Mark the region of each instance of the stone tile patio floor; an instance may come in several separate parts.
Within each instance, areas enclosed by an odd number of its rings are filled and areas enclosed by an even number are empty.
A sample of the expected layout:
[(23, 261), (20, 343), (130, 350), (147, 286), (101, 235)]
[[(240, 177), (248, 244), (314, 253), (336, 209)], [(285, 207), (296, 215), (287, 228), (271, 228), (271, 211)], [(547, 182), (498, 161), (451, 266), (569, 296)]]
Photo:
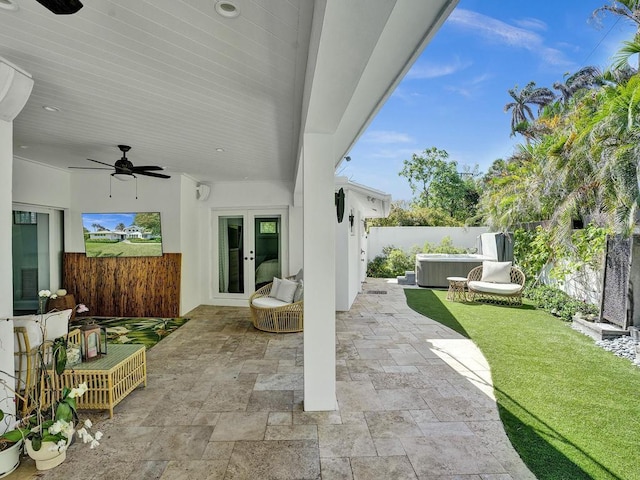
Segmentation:
[(302, 334), (270, 334), (255, 330), (250, 323), (248, 308), (201, 306), (186, 315), (192, 320), (148, 351), (148, 388), (138, 388), (116, 407), (113, 419), (102, 413), (92, 415), (104, 437), (95, 451), (77, 443), (70, 447), (66, 462), (49, 472), (37, 473), (28, 457), (8, 479), (159, 479), (166, 480), (197, 479), (328, 479), (512, 480), (534, 479), (507, 440), (497, 412), (488, 365), (471, 341), (408, 308), (401, 286), (370, 278), (350, 311), (337, 314), (336, 325), (338, 410), (329, 412), (303, 412)]

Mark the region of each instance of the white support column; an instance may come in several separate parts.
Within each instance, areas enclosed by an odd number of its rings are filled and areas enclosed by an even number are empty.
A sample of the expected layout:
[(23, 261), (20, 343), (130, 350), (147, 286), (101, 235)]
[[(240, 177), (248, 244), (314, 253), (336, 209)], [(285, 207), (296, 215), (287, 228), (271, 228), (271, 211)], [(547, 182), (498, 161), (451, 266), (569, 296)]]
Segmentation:
[(335, 235), (336, 213), (334, 201), (334, 180), (333, 141), (332, 136), (320, 134), (305, 134), (303, 148), (303, 209), (304, 281), (305, 285), (304, 314), (304, 411), (321, 411), (336, 410), (336, 392), (335, 305)]
[[(12, 192), (13, 140), (12, 136), (13, 128), (13, 123), (0, 120), (0, 169), (4, 172), (0, 177), (0, 291), (5, 292), (0, 297), (0, 369), (13, 374), (13, 347), (14, 343), (13, 328), (13, 322), (5, 320), (13, 314), (12, 276)], [(15, 405), (13, 401), (13, 393), (0, 385), (0, 408), (6, 413), (13, 415), (15, 411)], [(0, 378), (10, 385), (15, 381), (6, 374), (0, 373)], [(9, 423), (0, 422), (0, 434), (4, 433)]]

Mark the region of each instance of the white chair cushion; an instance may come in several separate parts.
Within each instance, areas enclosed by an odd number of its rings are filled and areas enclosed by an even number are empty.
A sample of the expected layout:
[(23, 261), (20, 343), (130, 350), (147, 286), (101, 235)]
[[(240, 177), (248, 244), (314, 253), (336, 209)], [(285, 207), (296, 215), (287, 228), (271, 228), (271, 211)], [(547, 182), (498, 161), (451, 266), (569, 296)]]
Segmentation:
[(509, 295), (517, 293), (523, 288), (521, 285), (512, 283), (499, 283), (480, 281), (472, 281), (468, 282), (468, 289), (485, 293), (500, 294), (505, 295)]
[(280, 300), (273, 298), (269, 296), (264, 296), (262, 297), (258, 297), (252, 300), (252, 306), (260, 308), (273, 308), (285, 306), (291, 304)]
[[(25, 327), (31, 348), (40, 346), (43, 342), (44, 338), (40, 322), (39, 323), (40, 315), (25, 315), (12, 318), (14, 327)], [(19, 351), (18, 337), (15, 334), (14, 347), (14, 353)]]
[(293, 300), (296, 290), (298, 287), (298, 283), (287, 279), (282, 279), (277, 291), (275, 298), (284, 302), (289, 303), (293, 302)]
[(506, 283), (510, 283), (511, 262), (505, 262), (483, 261), (482, 277), (481, 281), (485, 282)]
[(43, 315), (44, 327), (44, 340), (54, 340), (59, 337), (66, 335), (68, 332), (68, 325), (70, 317), (71, 317), (72, 309), (64, 310)]

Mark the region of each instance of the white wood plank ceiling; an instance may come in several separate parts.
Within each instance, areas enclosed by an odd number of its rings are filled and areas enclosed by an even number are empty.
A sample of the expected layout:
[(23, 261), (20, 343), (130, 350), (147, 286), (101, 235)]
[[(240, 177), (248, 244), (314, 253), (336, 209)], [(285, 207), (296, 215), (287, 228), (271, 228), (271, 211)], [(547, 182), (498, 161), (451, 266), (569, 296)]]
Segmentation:
[[(0, 55), (32, 74), (35, 82), (32, 94), (22, 113), (14, 121), (14, 155), (63, 168), (92, 166), (87, 157), (112, 164), (121, 156), (116, 144), (131, 145), (128, 157), (136, 165), (166, 165), (168, 173), (186, 173), (201, 181), (262, 180), (292, 182), (298, 142), (302, 96), (314, 1), (310, 0), (233, 0), (241, 15), (226, 19), (215, 12), (215, 0), (84, 0), (84, 8), (74, 15), (56, 16), (33, 0), (12, 0), (20, 7), (16, 12), (0, 8)], [(44, 111), (43, 106), (56, 106), (60, 111), (55, 113)]]

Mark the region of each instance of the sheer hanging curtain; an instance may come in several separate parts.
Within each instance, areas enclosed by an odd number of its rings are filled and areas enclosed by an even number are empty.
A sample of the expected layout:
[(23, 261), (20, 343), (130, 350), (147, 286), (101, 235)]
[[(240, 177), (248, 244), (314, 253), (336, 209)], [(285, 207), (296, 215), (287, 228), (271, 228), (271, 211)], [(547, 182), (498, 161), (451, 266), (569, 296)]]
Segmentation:
[(228, 232), (228, 219), (223, 217), (219, 217), (218, 234), (218, 240), (219, 250), (218, 254), (219, 264), (219, 293), (228, 293), (229, 283), (229, 255)]

